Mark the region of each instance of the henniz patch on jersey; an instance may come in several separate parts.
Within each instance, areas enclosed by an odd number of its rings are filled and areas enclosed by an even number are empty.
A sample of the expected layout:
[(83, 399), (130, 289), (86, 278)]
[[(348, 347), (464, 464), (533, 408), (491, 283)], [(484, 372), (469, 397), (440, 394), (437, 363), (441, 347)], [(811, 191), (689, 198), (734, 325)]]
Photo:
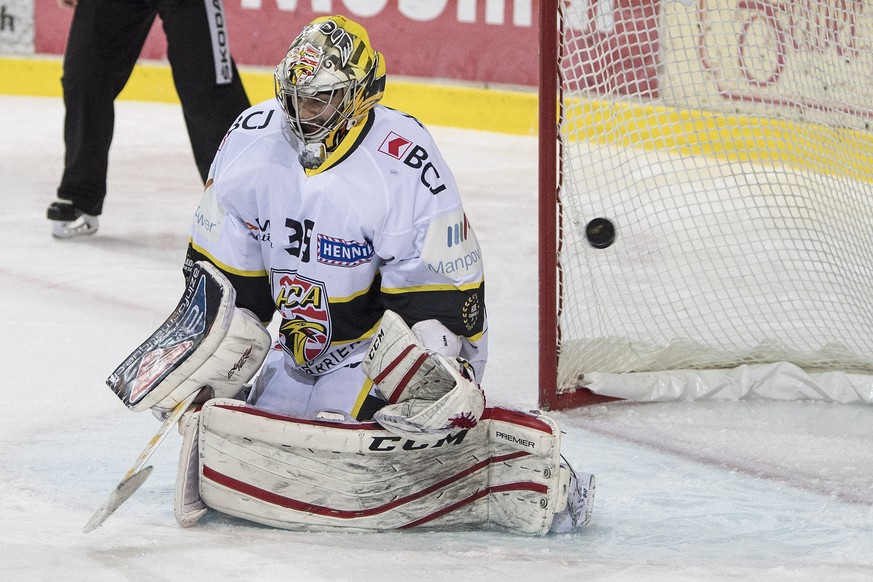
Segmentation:
[(317, 261), (324, 264), (343, 267), (352, 267), (370, 262), (374, 255), (373, 245), (368, 241), (361, 242), (357, 241), (349, 241), (318, 234), (317, 241)]
[[(371, 262), (375, 254), (374, 247), (370, 241), (362, 241), (348, 240), (317, 233), (316, 260), (323, 264), (342, 267), (352, 267)], [(315, 225), (314, 221), (306, 220), (302, 222), (288, 218), (285, 222), (285, 226), (288, 232), (287, 237), (288, 245), (285, 249), (290, 255), (300, 258), (302, 262), (308, 263), (310, 259), (310, 243)], [(249, 229), (251, 237), (256, 241), (267, 244), (272, 248), (271, 223), (269, 219), (262, 221), (256, 217), (253, 221), (244, 221), (244, 225)]]

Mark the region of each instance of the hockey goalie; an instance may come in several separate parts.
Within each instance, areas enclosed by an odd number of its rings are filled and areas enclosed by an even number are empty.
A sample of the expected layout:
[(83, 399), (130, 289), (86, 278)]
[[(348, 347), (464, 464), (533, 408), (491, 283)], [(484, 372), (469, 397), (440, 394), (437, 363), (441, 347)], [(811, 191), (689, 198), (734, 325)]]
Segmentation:
[[(130, 409), (166, 415), (197, 398), (178, 423), (182, 438), (174, 510), (180, 525), (193, 526), (209, 509), (279, 528), (347, 528), (377, 530), (405, 528), (494, 527), (527, 534), (570, 531), (590, 521), (594, 490), (594, 476), (575, 472), (561, 458), (561, 432), (553, 420), (543, 415), (487, 406), (480, 385), (488, 354), (482, 254), (452, 175), (428, 131), (413, 117), (378, 104), (385, 88), (385, 62), (362, 27), (341, 15), (314, 19), (297, 37), (275, 71), (275, 98), (242, 112), (216, 154), (202, 200), (193, 219), (185, 265), (186, 291), (170, 318), (109, 376), (108, 384)], [(277, 317), (278, 333), (273, 340), (265, 327)]]

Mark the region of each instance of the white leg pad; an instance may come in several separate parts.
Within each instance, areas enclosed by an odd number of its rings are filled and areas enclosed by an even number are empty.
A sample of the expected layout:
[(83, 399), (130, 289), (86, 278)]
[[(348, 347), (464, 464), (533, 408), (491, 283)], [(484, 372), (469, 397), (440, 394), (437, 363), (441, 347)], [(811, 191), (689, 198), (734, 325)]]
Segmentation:
[(182, 527), (190, 527), (197, 523), (207, 512), (208, 508), (202, 500), (199, 492), (200, 476), (198, 436), (199, 438), (199, 405), (188, 410), (179, 421), (179, 431), (182, 436), (182, 443), (178, 465), (176, 485), (174, 500), (174, 514), (177, 521)]
[(538, 535), (548, 532), (555, 514), (566, 507), (568, 477), (560, 468), (560, 430), (550, 418), (501, 408), (486, 408), (481, 421), (474, 429), (457, 431), (434, 443), (398, 436), (374, 423), (331, 423), (290, 418), (269, 413), (233, 400), (215, 399), (204, 405), (200, 420), (200, 493), (206, 506), (243, 519), (286, 529), (333, 529), (379, 530), (405, 528), (497, 527), (520, 533)]

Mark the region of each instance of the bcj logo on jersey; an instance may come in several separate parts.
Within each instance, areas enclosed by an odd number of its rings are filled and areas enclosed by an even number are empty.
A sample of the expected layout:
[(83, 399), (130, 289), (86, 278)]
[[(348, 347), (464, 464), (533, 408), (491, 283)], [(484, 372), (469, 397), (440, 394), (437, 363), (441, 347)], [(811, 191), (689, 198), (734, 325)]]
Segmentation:
[(436, 195), (445, 190), (447, 186), (441, 178), (441, 173), (433, 163), (429, 160), (430, 156), (426, 149), (418, 145), (413, 146), (411, 141), (393, 132), (389, 132), (378, 149), (382, 153), (390, 156), (398, 160), (402, 160), (403, 164), (416, 170), (420, 170), (420, 182), (427, 187), (431, 194)]
[(273, 288), (278, 290), (276, 305), (283, 317), (280, 327), (280, 342), (284, 350), (301, 366), (312, 362), (326, 350), (330, 342), (331, 328), (327, 294), (323, 283), (302, 277), (294, 272), (273, 271), (272, 276), (275, 282)]

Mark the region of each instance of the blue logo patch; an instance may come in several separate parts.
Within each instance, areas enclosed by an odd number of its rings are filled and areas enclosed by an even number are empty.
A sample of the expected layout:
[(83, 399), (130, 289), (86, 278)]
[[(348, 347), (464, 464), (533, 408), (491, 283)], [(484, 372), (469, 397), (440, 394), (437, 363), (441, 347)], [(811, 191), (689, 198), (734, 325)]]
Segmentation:
[(351, 267), (370, 262), (374, 254), (374, 250), (372, 244), (368, 242), (348, 241), (334, 238), (319, 234), (317, 242), (317, 261), (325, 264), (346, 267)]

